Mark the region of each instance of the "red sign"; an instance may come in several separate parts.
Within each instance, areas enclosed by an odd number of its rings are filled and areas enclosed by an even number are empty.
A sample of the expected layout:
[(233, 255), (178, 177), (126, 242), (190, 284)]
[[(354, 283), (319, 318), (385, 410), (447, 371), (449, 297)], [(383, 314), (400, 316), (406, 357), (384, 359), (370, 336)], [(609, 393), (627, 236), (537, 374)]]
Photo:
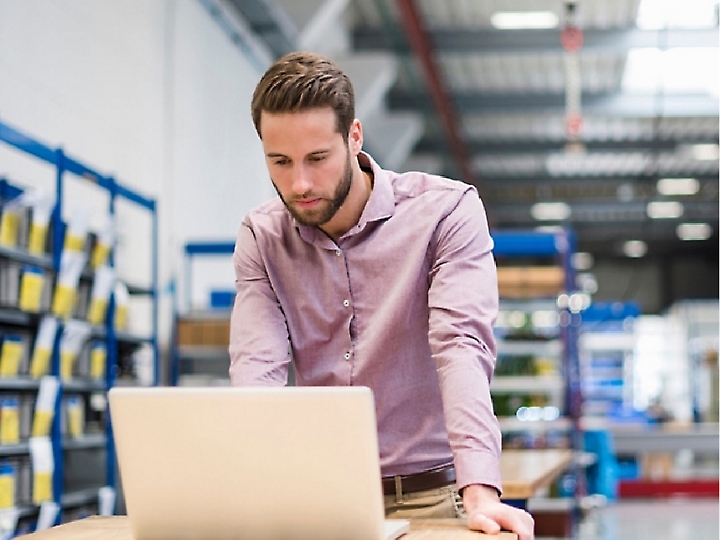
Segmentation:
[(583, 33), (580, 28), (573, 26), (566, 26), (561, 30), (560, 37), (560, 41), (563, 47), (566, 51), (573, 52), (579, 50), (583, 43)]

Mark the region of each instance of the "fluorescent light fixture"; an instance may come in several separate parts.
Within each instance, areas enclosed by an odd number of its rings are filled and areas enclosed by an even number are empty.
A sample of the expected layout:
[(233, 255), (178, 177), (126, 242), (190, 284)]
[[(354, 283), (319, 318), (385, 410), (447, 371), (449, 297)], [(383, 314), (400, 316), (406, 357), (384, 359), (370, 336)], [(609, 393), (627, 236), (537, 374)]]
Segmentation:
[(545, 202), (543, 203), (536, 203), (531, 207), (530, 212), (532, 217), (537, 220), (543, 221), (564, 220), (570, 217), (571, 213), (571, 209), (569, 205), (563, 202)]
[(693, 158), (693, 159), (703, 161), (717, 161), (720, 157), (720, 147), (716, 144), (697, 144), (693, 145), (690, 145), (690, 152)]
[(490, 20), (493, 27), (504, 30), (515, 29), (548, 29), (558, 27), (559, 21), (558, 16), (554, 13), (550, 11), (525, 11), (519, 12), (502, 11), (496, 12), (492, 15)]
[(623, 252), (627, 257), (636, 258), (640, 258), (644, 256), (647, 252), (647, 244), (640, 240), (632, 240), (626, 241), (623, 245)]
[(676, 230), (677, 235), (681, 240), (688, 241), (694, 241), (705, 240), (711, 237), (713, 231), (711, 226), (707, 223), (681, 223)]
[(700, 185), (697, 179), (693, 178), (661, 178), (657, 184), (657, 190), (660, 194), (669, 196), (688, 195), (693, 195), (699, 192)]
[(646, 208), (647, 214), (651, 219), (672, 219), (680, 217), (683, 215), (684, 209), (682, 203), (675, 201), (655, 201), (648, 203)]

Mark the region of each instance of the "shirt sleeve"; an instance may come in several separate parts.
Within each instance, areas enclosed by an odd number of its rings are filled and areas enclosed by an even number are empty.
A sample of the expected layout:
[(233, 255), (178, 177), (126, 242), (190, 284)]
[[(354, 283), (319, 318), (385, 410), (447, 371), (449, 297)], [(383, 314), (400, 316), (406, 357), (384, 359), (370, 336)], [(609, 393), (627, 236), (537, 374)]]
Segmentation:
[(236, 296), (231, 316), (230, 337), (230, 365), (229, 372), (232, 385), (239, 386), (264, 385), (274, 385), (279, 386), (287, 384), (290, 358), (287, 324), (279, 302), (271, 285), (267, 269), (260, 252), (254, 232), (248, 222), (243, 222), (239, 232), (233, 256), (233, 263), (236, 276)]
[(439, 376), (446, 426), (456, 469), (458, 489), (471, 484), (483, 484), (492, 486), (501, 491), (499, 460), (501, 448), (501, 434), (493, 409), (489, 388), (496, 361), (496, 347), (492, 329), (497, 316), (498, 306), (497, 272), (492, 252), (493, 242), (490, 236), (484, 208), (474, 189), (468, 189), (438, 226), (435, 236), (435, 255), (430, 274), (429, 301), (429, 341)]

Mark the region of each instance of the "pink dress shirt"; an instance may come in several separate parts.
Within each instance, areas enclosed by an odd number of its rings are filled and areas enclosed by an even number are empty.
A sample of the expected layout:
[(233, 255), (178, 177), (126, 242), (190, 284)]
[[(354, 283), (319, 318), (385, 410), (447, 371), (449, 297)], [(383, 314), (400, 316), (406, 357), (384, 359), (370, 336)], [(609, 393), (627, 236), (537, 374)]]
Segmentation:
[(278, 197), (249, 213), (242, 222), (233, 256), (237, 293), (231, 319), (230, 374), (233, 385), (286, 385), (290, 361), (294, 363), (297, 385), (360, 385), (372, 388), (376, 404), (382, 476), (416, 473), (455, 461), (458, 489), (474, 482), (500, 488), (500, 433), (490, 398), (489, 386), (495, 363), (495, 343), (492, 331), (498, 308), (497, 276), (485, 211), (475, 189), (467, 184), (417, 172), (400, 174), (381, 169), (367, 154), (359, 154), (360, 165), (374, 174), (374, 188), (357, 225), (335, 242), (317, 228), (297, 224)]

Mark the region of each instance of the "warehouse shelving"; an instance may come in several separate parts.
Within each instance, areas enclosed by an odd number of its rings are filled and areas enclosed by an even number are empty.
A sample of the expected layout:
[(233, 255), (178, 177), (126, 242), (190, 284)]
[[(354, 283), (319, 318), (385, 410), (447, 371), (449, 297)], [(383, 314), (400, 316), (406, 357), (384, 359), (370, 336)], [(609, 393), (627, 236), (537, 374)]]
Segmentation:
[(234, 242), (217, 241), (189, 242), (184, 247), (184, 281), (185, 297), (184, 308), (175, 307), (169, 380), (172, 385), (186, 385), (229, 384), (228, 370), (230, 361), (228, 348), (229, 344), (229, 325), (232, 294), (225, 292), (221, 305), (198, 309), (190, 309), (192, 292), (194, 261), (199, 257), (225, 257), (229, 261), (234, 249)]
[[(0, 509), (4, 518), (14, 515), (17, 520), (16, 534), (33, 531), (39, 516), (51, 506), (52, 521), (58, 523), (74, 519), (83, 514), (98, 512), (98, 493), (101, 488), (118, 490), (114, 443), (107, 407), (106, 392), (123, 378), (123, 384), (139, 384), (138, 380), (125, 380), (128, 369), (121, 367), (132, 362), (132, 354), (141, 347), (151, 352), (153, 375), (151, 384), (158, 383), (157, 228), (156, 204), (154, 200), (146, 198), (121, 185), (113, 177), (102, 175), (69, 156), (62, 149), (49, 147), (4, 123), (0, 123), (0, 139), (13, 151), (30, 160), (48, 164), (54, 169), (54, 201), (42, 250), (32, 252), (21, 242), (15, 247), (0, 247), (0, 263), (5, 271), (3, 284), (12, 283), (12, 273), (7, 280), (7, 268), (35, 268), (46, 280), (41, 294), (57, 292), (63, 254), (69, 224), (63, 221), (63, 203), (66, 196), (66, 174), (103, 190), (109, 203), (106, 212), (110, 219), (116, 214), (116, 201), (124, 200), (149, 213), (151, 220), (151, 251), (147, 286), (127, 286), (128, 294), (149, 298), (149, 334), (140, 336), (117, 328), (115, 296), (110, 293), (102, 323), (88, 324), (89, 334), (80, 345), (71, 375), (62, 377), (60, 345), (62, 333), (72, 322), (86, 319), (86, 307), (77, 302), (72, 314), (55, 313), (45, 295), (34, 310), (23, 309), (0, 291), (0, 335), (4, 343), (12, 334), (22, 334), (22, 364), (16, 374), (0, 376), (0, 399), (18, 398), (20, 405), (17, 414), (19, 437), (15, 443), (0, 444), (0, 461), (16, 465), (14, 507)], [(48, 369), (42, 377), (28, 374), (29, 355), (36, 343), (42, 320), (47, 317), (55, 319), (57, 327), (49, 344), (50, 358)], [(36, 441), (50, 444), (52, 468), (48, 496), (40, 500), (32, 495), (39, 485), (33, 451)], [(56, 385), (57, 391), (48, 411), (52, 417), (49, 433), (40, 436), (30, 427), (39, 410), (38, 397), (47, 382)], [(0, 179), (0, 210), (7, 213), (10, 203), (25, 192), (25, 188), (7, 179)], [(104, 346), (105, 356), (99, 380), (89, 377), (90, 347), (94, 344)], [(91, 264), (86, 264), (78, 279), (79, 288), (88, 293), (97, 274)], [(86, 251), (98, 241), (88, 233), (80, 242)], [(114, 266), (114, 250), (109, 249), (106, 260), (107, 266)], [(76, 412), (82, 423), (73, 424)]]
[[(577, 334), (578, 314), (568, 308), (568, 299), (575, 288), (571, 257), (574, 247), (574, 237), (570, 231), (562, 230), (555, 232), (517, 231), (499, 231), (492, 234), (494, 245), (493, 253), (497, 261), (500, 293), (500, 311), (495, 331), (497, 341), (498, 363), (491, 387), (493, 395), (512, 393), (518, 395), (532, 393), (545, 397), (546, 405), (558, 408), (565, 419), (561, 423), (546, 421), (542, 423), (550, 429), (561, 424), (577, 424), (580, 414), (580, 404)], [(516, 411), (509, 410), (498, 413), (501, 423), (507, 426), (518, 426)], [(536, 419), (542, 422), (544, 418), (540, 416)]]
[(633, 409), (634, 403), (634, 370), (633, 359), (635, 344), (634, 322), (640, 314), (639, 305), (632, 303), (611, 302), (607, 303), (595, 303), (582, 312), (582, 324), (580, 338), (580, 360), (583, 390), (583, 416), (592, 417), (607, 417), (607, 415)]
[(582, 401), (578, 354), (579, 306), (575, 294), (575, 274), (571, 261), (576, 239), (571, 231), (561, 229), (551, 232), (527, 231), (498, 231), (492, 233), (494, 244), (493, 253), (497, 262), (500, 306), (495, 332), (497, 344), (497, 366), (491, 385), (491, 393), (503, 436), (503, 448), (570, 447), (577, 457), (568, 470), (547, 492), (528, 501), (528, 508), (532, 508), (539, 527), (549, 515), (551, 521), (567, 522), (570, 536), (577, 535), (584, 489), (583, 464), (585, 459), (580, 424)]

